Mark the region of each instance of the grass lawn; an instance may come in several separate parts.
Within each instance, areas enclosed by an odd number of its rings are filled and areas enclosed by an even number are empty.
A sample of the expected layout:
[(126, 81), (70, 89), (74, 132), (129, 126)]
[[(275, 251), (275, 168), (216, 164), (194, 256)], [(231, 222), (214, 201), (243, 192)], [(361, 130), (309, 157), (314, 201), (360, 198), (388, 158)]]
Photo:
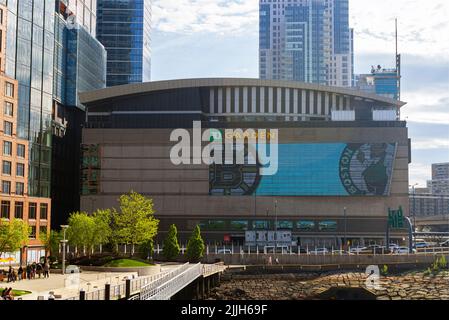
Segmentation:
[(154, 265), (143, 261), (131, 259), (116, 259), (118, 260), (113, 260), (102, 266), (107, 267), (144, 267), (150, 266)]
[(12, 293), (14, 297), (17, 297), (29, 294), (31, 293), (30, 291), (20, 290), (12, 290)]

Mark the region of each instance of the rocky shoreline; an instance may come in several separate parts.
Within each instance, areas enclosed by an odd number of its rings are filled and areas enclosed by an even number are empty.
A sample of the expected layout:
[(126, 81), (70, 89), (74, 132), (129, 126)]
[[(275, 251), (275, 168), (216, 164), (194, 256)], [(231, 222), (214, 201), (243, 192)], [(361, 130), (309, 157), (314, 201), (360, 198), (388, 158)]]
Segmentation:
[(381, 276), (378, 281), (370, 282), (365, 273), (308, 274), (296, 274), (240, 276), (236, 275), (223, 280), (220, 286), (212, 290), (209, 300), (304, 300), (319, 299), (320, 295), (333, 288), (363, 288), (377, 300), (449, 300), (449, 272), (442, 272), (437, 275), (426, 275), (422, 272), (411, 272), (403, 275)]

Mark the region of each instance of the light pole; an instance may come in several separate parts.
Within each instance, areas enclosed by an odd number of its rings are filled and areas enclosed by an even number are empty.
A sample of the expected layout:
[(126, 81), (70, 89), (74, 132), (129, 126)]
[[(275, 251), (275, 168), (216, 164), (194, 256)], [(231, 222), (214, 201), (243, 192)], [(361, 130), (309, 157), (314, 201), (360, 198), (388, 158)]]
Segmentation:
[(415, 194), (416, 196), (415, 187), (419, 185), (419, 183), (416, 183), (413, 185), (408, 186), (412, 188), (413, 200), (413, 231), (415, 234), (416, 230), (416, 199)]
[(343, 247), (344, 245), (343, 249), (345, 250), (347, 242), (347, 207), (344, 207), (344, 238)]
[(275, 229), (275, 253), (277, 253), (277, 227), (278, 223), (277, 210), (277, 203), (278, 203), (276, 199), (274, 205), (275, 205), (274, 209), (275, 213), (275, 227), (274, 225)]
[(64, 276), (65, 272), (65, 263), (66, 247), (66, 242), (67, 244), (68, 240), (66, 240), (66, 230), (67, 230), (69, 226), (67, 225), (61, 225), (61, 227), (63, 231), (63, 240), (61, 240), (63, 246), (62, 269), (62, 273)]

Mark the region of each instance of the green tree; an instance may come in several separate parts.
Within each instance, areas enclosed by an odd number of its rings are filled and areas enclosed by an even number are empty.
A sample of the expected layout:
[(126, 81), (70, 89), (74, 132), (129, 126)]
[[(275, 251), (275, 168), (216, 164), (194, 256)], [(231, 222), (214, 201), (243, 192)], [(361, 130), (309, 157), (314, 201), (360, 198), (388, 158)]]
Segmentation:
[(196, 262), (200, 260), (203, 256), (204, 255), (205, 247), (204, 241), (201, 236), (200, 229), (199, 225), (197, 225), (194, 230), (188, 242), (186, 250), (186, 254), (189, 260), (189, 261)]
[(131, 254), (134, 254), (134, 245), (140, 245), (154, 238), (157, 233), (159, 221), (154, 216), (153, 202), (152, 199), (132, 191), (128, 194), (123, 195), (119, 198), (120, 206), (120, 212), (117, 213), (115, 217), (115, 223), (116, 227), (115, 234), (120, 242), (126, 244), (131, 244), (133, 248)]
[(140, 247), (143, 259), (151, 260), (153, 259), (154, 249), (154, 243), (153, 239), (149, 240), (145, 241), (147, 242), (142, 243)]
[(93, 233), (89, 242), (90, 247), (107, 244), (112, 239), (113, 233), (111, 225), (112, 221), (112, 211), (109, 209), (99, 209), (91, 216), (94, 224)]
[(13, 219), (11, 222), (0, 218), (0, 258), (3, 253), (10, 252), (15, 252), (21, 249), (23, 246), (28, 244), (29, 237), (31, 229), (27, 223), (22, 220), (18, 219)]
[(49, 235), (45, 233), (44, 234), (40, 234), (41, 241), (44, 243), (45, 249), (49, 252), (50, 256), (55, 256), (58, 254), (59, 250), (59, 246), (60, 242), (63, 238), (62, 232), (61, 231), (51, 230), (49, 234)]
[(67, 235), (69, 243), (79, 248), (88, 248), (89, 243), (93, 233), (94, 227), (94, 222), (92, 218), (85, 212), (76, 212), (71, 214), (68, 220), (68, 224)]
[(163, 256), (168, 260), (172, 260), (176, 258), (179, 255), (180, 249), (177, 236), (177, 230), (176, 225), (172, 224), (169, 229), (166, 238), (164, 239), (163, 246)]
[(90, 256), (94, 246), (101, 245), (109, 242), (112, 233), (110, 224), (111, 220), (111, 210), (98, 210), (91, 215), (84, 212), (77, 212), (72, 214), (69, 219), (69, 227), (67, 231), (68, 238), (70, 243), (78, 247), (82, 247), (88, 249), (88, 255)]

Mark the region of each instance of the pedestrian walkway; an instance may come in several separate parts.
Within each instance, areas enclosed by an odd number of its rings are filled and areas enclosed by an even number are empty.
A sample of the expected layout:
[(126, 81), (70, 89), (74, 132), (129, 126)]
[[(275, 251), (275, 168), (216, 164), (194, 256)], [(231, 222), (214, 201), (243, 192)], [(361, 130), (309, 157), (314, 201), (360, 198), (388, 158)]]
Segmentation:
[[(63, 299), (71, 297), (78, 296), (81, 289), (83, 289), (87, 294), (104, 288), (106, 283), (113, 285), (124, 284), (128, 278), (129, 279), (138, 278), (137, 272), (130, 272), (116, 273), (106, 272), (108, 273), (84, 271), (79, 274), (79, 286), (67, 286), (70, 275), (54, 274), (50, 274), (50, 277), (46, 279), (42, 278), (41, 279), (37, 278), (32, 280), (25, 280), (8, 283), (4, 282), (0, 283), (0, 287), (11, 287), (15, 290), (23, 290), (30, 291), (33, 293), (19, 297), (15, 297), (15, 299), (30, 300), (36, 300), (41, 297), (46, 300), (51, 292), (59, 299)], [(161, 265), (161, 273), (166, 272), (178, 267), (178, 264)]]
[(44, 279), (25, 280), (13, 283), (5, 283), (0, 285), (11, 287), (16, 290), (24, 290), (33, 292), (31, 294), (15, 298), (16, 299), (20, 298), (24, 300), (37, 300), (39, 296), (43, 296), (46, 300), (51, 290), (55, 296), (61, 296), (62, 299), (72, 296), (77, 295), (80, 289), (83, 289), (87, 292), (103, 288), (106, 283), (117, 284), (124, 283), (127, 278), (137, 277), (137, 273), (109, 273), (87, 272), (83, 272), (79, 274), (79, 287), (66, 287), (67, 280), (70, 275), (55, 274), (51, 274), (50, 278)]

